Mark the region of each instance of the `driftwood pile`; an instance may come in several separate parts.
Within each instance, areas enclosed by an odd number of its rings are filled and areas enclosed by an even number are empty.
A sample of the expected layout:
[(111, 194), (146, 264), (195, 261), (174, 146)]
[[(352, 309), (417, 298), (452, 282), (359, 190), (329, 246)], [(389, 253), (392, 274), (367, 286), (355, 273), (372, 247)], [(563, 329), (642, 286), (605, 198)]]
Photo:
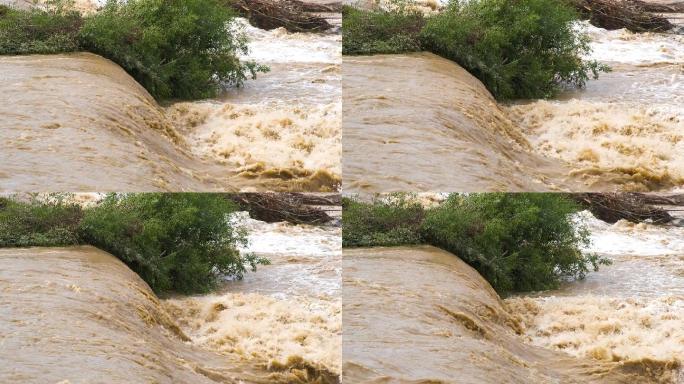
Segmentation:
[(579, 11), (582, 17), (589, 20), (592, 25), (609, 30), (613, 30), (625, 28), (633, 32), (663, 32), (671, 30), (675, 27), (669, 20), (661, 15), (655, 15), (653, 9), (664, 9), (658, 7), (654, 4), (648, 4), (641, 1), (625, 0), (569, 0), (572, 5)]
[(235, 202), (243, 209), (249, 212), (250, 216), (255, 219), (267, 222), (281, 222), (285, 221), (295, 224), (324, 224), (329, 222), (334, 219), (323, 209), (319, 206), (334, 206), (342, 204), (340, 195), (312, 195), (297, 193), (240, 193), (238, 194), (230, 194), (226, 196)]
[(623, 219), (635, 223), (639, 223), (649, 220), (656, 224), (663, 224), (672, 222), (674, 218), (664, 209), (657, 207), (651, 204), (660, 204), (668, 201), (654, 196), (635, 193), (582, 193), (580, 194), (573, 194), (570, 196), (588, 209), (596, 218), (611, 224)]
[(666, 3), (657, 3), (647, 2), (639, 0), (630, 0), (631, 2), (636, 4), (640, 6), (643, 10), (647, 12), (660, 13), (684, 13), (684, 2)]
[(323, 32), (333, 27), (326, 19), (313, 13), (316, 12), (336, 12), (336, 5), (326, 5), (310, 4), (295, 0), (226, 0), (227, 4), (234, 9), (242, 16), (248, 19), (252, 25), (265, 30), (270, 30), (282, 27), (291, 32)]

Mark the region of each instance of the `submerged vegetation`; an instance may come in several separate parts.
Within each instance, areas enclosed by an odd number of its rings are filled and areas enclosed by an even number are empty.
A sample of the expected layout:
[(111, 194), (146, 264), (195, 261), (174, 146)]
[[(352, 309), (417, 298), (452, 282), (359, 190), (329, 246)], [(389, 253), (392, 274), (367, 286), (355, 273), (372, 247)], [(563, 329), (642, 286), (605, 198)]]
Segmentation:
[(576, 203), (563, 195), (528, 193), (520, 194), (485, 193), (465, 195), (453, 194), (445, 202), (434, 208), (424, 208), (408, 195), (393, 195), (367, 203), (348, 198), (344, 199), (343, 222), (343, 247), (430, 244), (453, 253), (475, 268), (499, 293), (540, 290), (554, 288), (565, 278), (583, 278), (591, 268), (595, 269), (609, 261), (594, 254), (582, 252), (582, 248), (589, 243), (589, 232), (582, 224), (573, 222), (571, 215), (581, 209)]
[(597, 77), (599, 72), (609, 70), (606, 66), (582, 58), (590, 51), (588, 36), (573, 27), (573, 23), (580, 17), (572, 7), (558, 0), (522, 0), (514, 2), (503, 0), (476, 0), (465, 2), (451, 1), (446, 8), (437, 14), (427, 16), (401, 2), (387, 10), (362, 10), (347, 6), (343, 23), (343, 53), (348, 55), (429, 51), (459, 64), (481, 81), (497, 99), (536, 98), (551, 97), (565, 85), (582, 87), (590, 77)]
[(156, 98), (174, 98), (195, 99), (215, 96), (225, 84), (240, 86), (248, 77), (255, 78), (258, 72), (266, 72), (268, 68), (251, 61), (240, 60), (239, 55), (247, 52), (248, 48), (246, 35), (236, 23), (234, 11), (219, 0), (109, 0), (99, 12), (84, 17), (74, 10), (69, 0), (49, 0), (45, 6), (24, 10), (0, 6), (0, 54), (11, 55), (89, 51), (103, 56), (117, 63), (148, 90)]
[(61, 246), (84, 244), (92, 245), (111, 253), (120, 259), (143, 278), (156, 292), (173, 291), (187, 293), (207, 291), (214, 286), (222, 276), (241, 278), (248, 268), (255, 270), (257, 265), (269, 262), (252, 254), (240, 254), (238, 248), (246, 243), (246, 233), (229, 222), (229, 214), (238, 211), (237, 205), (223, 196), (212, 194), (183, 193), (179, 194), (145, 193), (141, 194), (110, 194), (96, 207), (84, 208), (59, 195), (46, 199), (34, 199), (24, 202), (6, 198), (0, 199), (0, 247)]

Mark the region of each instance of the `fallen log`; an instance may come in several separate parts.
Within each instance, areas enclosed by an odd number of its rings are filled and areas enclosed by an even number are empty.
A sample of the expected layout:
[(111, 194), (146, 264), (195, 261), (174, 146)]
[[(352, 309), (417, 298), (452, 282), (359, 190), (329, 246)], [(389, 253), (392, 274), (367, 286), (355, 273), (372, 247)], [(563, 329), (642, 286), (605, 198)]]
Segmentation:
[(645, 195), (637, 193), (582, 193), (580, 194), (570, 194), (571, 198), (578, 202), (585, 207), (597, 218), (611, 224), (623, 219), (635, 223), (644, 222), (648, 220), (656, 224), (663, 224), (671, 222), (674, 218), (665, 210), (646, 203)]
[(311, 12), (318, 12), (311, 9), (323, 9), (325, 13), (329, 8), (322, 6), (315, 6), (296, 0), (225, 0), (227, 5), (234, 9), (242, 16), (248, 19), (251, 24), (261, 29), (270, 30), (282, 27), (291, 32), (323, 32), (333, 27), (325, 18), (309, 13)]
[(658, 194), (634, 193), (635, 195), (639, 195), (640, 198), (644, 203), (652, 205), (675, 206), (684, 206), (684, 195), (680, 194), (670, 194), (666, 195)]
[(638, 0), (630, 0), (631, 2), (636, 4), (643, 10), (647, 12), (658, 13), (684, 13), (684, 2), (672, 3), (655, 3)]
[(227, 195), (228, 198), (236, 203), (243, 209), (249, 212), (250, 216), (254, 219), (271, 223), (276, 222), (289, 222), (295, 224), (311, 224), (318, 225), (330, 222), (333, 218), (320, 208), (311, 206), (307, 204), (313, 201), (318, 205), (329, 205), (327, 204), (318, 204), (322, 202), (331, 203), (335, 199), (330, 199), (320, 198), (314, 199), (310, 196), (304, 194), (290, 193), (241, 193)]
[(342, 2), (333, 2), (324, 4), (316, 3), (307, 3), (302, 1), (296, 0), (288, 0), (292, 3), (297, 3), (300, 8), (305, 12), (326, 13), (338, 13), (342, 11)]
[(319, 194), (313, 193), (287, 193), (295, 196), (301, 200), (302, 204), (308, 205), (327, 206), (341, 206), (342, 202), (342, 198), (340, 194), (332, 193), (323, 193)]
[(647, 11), (642, 2), (638, 1), (624, 0), (569, 0), (571, 5), (575, 7), (583, 18), (588, 20), (592, 25), (609, 30), (621, 29), (625, 28), (633, 32), (663, 32), (671, 30), (675, 27), (669, 20), (661, 15), (657, 15)]

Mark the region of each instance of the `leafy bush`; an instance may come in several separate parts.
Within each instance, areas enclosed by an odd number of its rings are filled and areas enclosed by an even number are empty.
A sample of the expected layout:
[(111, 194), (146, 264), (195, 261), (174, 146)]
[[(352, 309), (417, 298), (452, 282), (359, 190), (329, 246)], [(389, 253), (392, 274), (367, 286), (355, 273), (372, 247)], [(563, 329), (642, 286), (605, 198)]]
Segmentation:
[(82, 214), (81, 207), (68, 203), (64, 199), (57, 198), (50, 201), (40, 201), (36, 199), (29, 202), (21, 202), (5, 198), (0, 198), (0, 247), (52, 246), (65, 246), (79, 244), (78, 229)]
[(238, 55), (248, 51), (246, 35), (235, 24), (233, 11), (216, 0), (108, 0), (103, 9), (86, 19), (80, 35), (83, 48), (113, 60), (121, 66), (157, 98), (203, 98), (216, 96), (223, 84), (241, 85), (248, 75), (254, 78), (258, 72), (267, 71), (266, 67), (250, 62), (241, 62)]
[(350, 55), (397, 53), (420, 51), (420, 31), (424, 24), (424, 19), (421, 13), (409, 10), (402, 6), (390, 11), (386, 10), (362, 10), (349, 6), (344, 6), (342, 23), (343, 39), (343, 54)]
[(148, 90), (156, 98), (181, 98), (192, 99), (214, 97), (224, 85), (241, 85), (248, 77), (255, 78), (257, 73), (268, 71), (267, 67), (251, 61), (241, 61), (239, 55), (248, 53), (247, 37), (235, 21), (235, 16), (231, 8), (218, 0), (108, 0), (103, 9), (93, 15), (82, 17), (73, 7), (73, 0), (48, 0), (44, 6), (25, 10), (16, 9), (0, 5), (0, 54), (43, 54), (82, 51), (89, 51), (103, 56), (117, 63)]
[(82, 23), (81, 15), (68, 6), (64, 1), (47, 1), (45, 7), (28, 10), (19, 10), (0, 4), (0, 55), (39, 54), (49, 54), (78, 51), (79, 47), (78, 36)]
[(589, 243), (589, 233), (586, 227), (572, 220), (571, 215), (580, 209), (571, 199), (559, 194), (530, 193), (524, 194), (485, 193), (465, 195), (454, 194), (436, 208), (424, 209), (414, 200), (404, 195), (397, 195), (367, 203), (348, 198), (343, 199), (343, 247), (372, 246), (389, 246), (419, 244), (429, 244), (453, 253), (473, 267), (499, 292), (543, 290), (557, 287), (563, 279), (583, 279), (587, 272), (609, 261), (594, 254), (584, 254), (581, 249)]
[(474, 0), (461, 3), (453, 0), (446, 10), (428, 19), (425, 27), (420, 34), (424, 48), (446, 58), (456, 62), (482, 81), (497, 99), (528, 98), (544, 98), (553, 96), (564, 83), (582, 87), (590, 76), (597, 77), (599, 72), (608, 69), (594, 61), (584, 61), (581, 57), (590, 51), (588, 36), (574, 29), (573, 22), (579, 18), (574, 9), (564, 2), (556, 0)]
[(421, 243), (420, 228), (424, 215), (424, 210), (421, 205), (413, 200), (408, 196), (400, 194), (395, 194), (381, 201), (377, 200), (371, 203), (366, 203), (348, 198), (343, 198), (343, 211), (342, 215), (343, 233), (343, 247), (372, 246), (391, 246)]
[(89, 244), (109, 252), (123, 261), (136, 272), (156, 291), (203, 292), (213, 287), (221, 277), (242, 278), (248, 267), (255, 271), (257, 264), (267, 264), (268, 260), (249, 254), (239, 254), (238, 247), (246, 244), (246, 234), (242, 228), (237, 228), (229, 219), (229, 215), (238, 209), (236, 205), (221, 195), (209, 194), (173, 194), (144, 193), (140, 194), (110, 194), (96, 207), (83, 209), (74, 203), (69, 195), (54, 194), (24, 202), (0, 197), (0, 247), (61, 246)]
[(573, 201), (561, 195), (534, 193), (519, 194), (488, 193), (463, 196), (453, 195), (439, 207), (428, 212), (422, 228), (423, 235), (428, 243), (454, 253), (476, 269), (498, 292), (544, 290), (557, 287), (563, 278), (584, 278), (590, 267), (596, 269), (601, 264), (608, 264), (607, 260), (592, 254), (582, 254), (581, 247), (589, 244), (589, 233), (586, 228), (572, 221), (570, 215), (580, 209)]
[(204, 292), (215, 286), (219, 277), (226, 275), (241, 278), (249, 265), (255, 271), (257, 264), (267, 263), (265, 259), (258, 258), (252, 254), (240, 255), (237, 247), (246, 243), (246, 237), (242, 230), (234, 228), (228, 221), (228, 215), (237, 210), (236, 205), (219, 195), (209, 194), (168, 194), (147, 193), (143, 194), (112, 194), (97, 206), (86, 211), (80, 229), (83, 241), (116, 255), (143, 278), (155, 291)]

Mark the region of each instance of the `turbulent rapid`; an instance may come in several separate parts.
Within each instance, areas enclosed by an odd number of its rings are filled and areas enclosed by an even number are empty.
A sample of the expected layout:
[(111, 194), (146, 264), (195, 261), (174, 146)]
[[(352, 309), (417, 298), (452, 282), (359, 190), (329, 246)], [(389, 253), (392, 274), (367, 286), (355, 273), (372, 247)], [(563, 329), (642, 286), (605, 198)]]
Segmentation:
[(637, 190), (672, 189), (684, 183), (684, 137), (681, 132), (684, 127), (684, 110), (682, 106), (684, 91), (684, 36), (671, 33), (647, 33), (635, 34), (625, 30), (608, 31), (583, 23), (577, 27), (588, 32), (592, 40), (592, 58), (611, 66), (613, 72), (601, 74), (599, 80), (589, 81), (585, 90), (569, 90), (560, 96), (560, 100), (532, 102), (513, 106), (509, 108), (515, 122), (523, 131), (537, 153), (567, 162), (573, 168), (572, 174), (594, 189), (606, 189), (613, 185), (622, 189)]
[(532, 344), (601, 362), (614, 361), (630, 365), (639, 364), (647, 367), (653, 377), (663, 383), (684, 383), (684, 331), (684, 228), (676, 226), (658, 226), (644, 223), (636, 225), (622, 221), (612, 225), (601, 222), (585, 212), (578, 219), (587, 222), (592, 233), (593, 245), (588, 249), (612, 260), (614, 265), (601, 267), (601, 271), (589, 274), (585, 280), (565, 283), (559, 290), (534, 295), (507, 299), (506, 303), (510, 310), (521, 317), (527, 340)]
[(249, 58), (268, 65), (272, 72), (260, 75), (256, 81), (248, 81), (242, 89), (228, 91), (220, 100), (175, 104), (166, 109), (167, 113), (181, 130), (198, 157), (228, 165), (245, 179), (268, 180), (272, 183), (284, 183), (301, 190), (332, 190), (338, 187), (341, 177), (341, 81), (340, 77), (341, 35), (336, 33), (318, 34), (290, 33), (283, 29), (268, 31), (257, 29), (242, 20), (240, 28), (245, 28), (251, 42)]
[(91, 247), (11, 249), (0, 249), (0, 289), (1, 315), (0, 381), (30, 383), (99, 383), (153, 382), (158, 383), (339, 383), (341, 352), (341, 257), (339, 228), (298, 226), (280, 223), (269, 224), (242, 217), (238, 219), (250, 232), (250, 245), (244, 252), (251, 251), (270, 258), (272, 265), (261, 268), (241, 281), (227, 281), (219, 291), (205, 296), (157, 298), (143, 281), (115, 257)]
[(288, 382), (286, 375), (277, 373), (193, 346), (189, 339), (178, 327), (146, 284), (134, 273), (115, 257), (91, 247), (56, 248), (0, 249), (0, 300), (3, 304), (0, 327), (3, 331), (0, 352), (0, 382), (42, 383), (50, 382), (59, 383), (128, 383), (144, 381), (162, 383), (182, 382), (205, 383), (234, 383), (239, 381), (255, 383)]
[(339, 228), (329, 227), (296, 226), (284, 223), (268, 224), (242, 216), (237, 219), (250, 230), (250, 246), (244, 250), (268, 257), (272, 264), (260, 267), (258, 271), (247, 275), (244, 280), (227, 282), (219, 292), (204, 296), (167, 299), (162, 302), (178, 322), (182, 330), (198, 345), (244, 361), (258, 360), (265, 361), (270, 369), (297, 369), (301, 371), (301, 382), (339, 383), (341, 352), (341, 236)]
[(429, 53), (345, 57), (343, 65), (344, 109), (344, 135), (345, 143), (343, 157), (345, 191), (365, 192), (396, 191), (435, 191), (538, 190), (570, 188), (564, 177), (567, 171), (559, 161), (550, 161), (530, 152), (530, 144), (495, 101), (481, 82), (454, 63)]
[(487, 282), (474, 270), (454, 255), (432, 247), (398, 247), (392, 248), (344, 249), (343, 304), (344, 311), (343, 376), (346, 383), (501, 383), (504, 378), (507, 383), (656, 383), (661, 378), (653, 376), (650, 362), (630, 362), (598, 361), (585, 357), (576, 357), (546, 348), (527, 344), (518, 314), (510, 311)]
[(284, 190), (327, 191), (338, 189), (340, 184), (341, 125), (340, 34), (336, 32), (324, 33), (290, 33), (282, 29), (266, 31), (249, 26), (245, 20), (239, 19), (232, 28), (244, 30), (251, 41), (249, 58), (270, 66), (272, 72), (247, 81), (244, 88), (227, 90), (220, 98), (198, 102), (182, 102), (159, 106), (152, 97), (117, 65), (98, 56), (84, 53), (41, 56), (0, 57), (0, 89), (6, 100), (0, 106), (0, 162), (4, 165), (0, 177), (0, 190), (53, 191), (152, 191), (227, 191)]
[[(357, 192), (458, 190), (463, 191), (571, 190), (594, 191), (625, 190), (672, 190), (684, 184), (683, 94), (684, 36), (675, 32), (634, 34), (625, 30), (609, 31), (581, 22), (576, 26), (590, 34), (592, 53), (590, 57), (611, 66), (613, 71), (588, 82), (586, 89), (564, 91), (556, 100), (522, 101), (507, 105), (498, 105), (480, 82), (455, 64), (430, 54), (388, 55), (345, 57), (343, 67), (344, 99), (344, 131), (346, 143), (344, 150), (345, 190)], [(681, 24), (682, 20), (672, 15), (674, 21)]]

